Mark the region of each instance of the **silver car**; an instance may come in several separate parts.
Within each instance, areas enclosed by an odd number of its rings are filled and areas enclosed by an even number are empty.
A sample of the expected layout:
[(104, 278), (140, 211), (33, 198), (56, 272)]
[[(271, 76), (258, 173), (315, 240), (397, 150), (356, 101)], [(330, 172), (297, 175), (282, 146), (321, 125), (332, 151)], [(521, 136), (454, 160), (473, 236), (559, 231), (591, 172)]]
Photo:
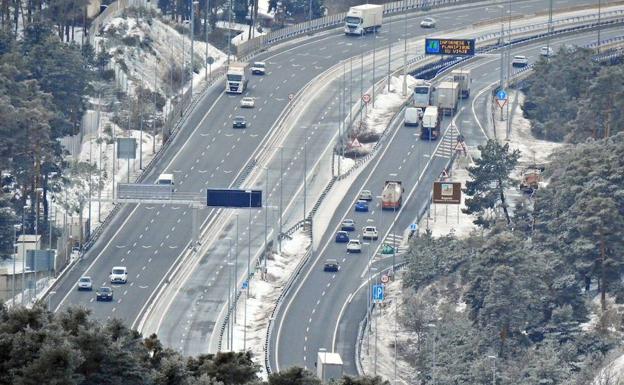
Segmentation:
[(430, 17), (427, 17), (421, 21), (420, 26), (422, 28), (435, 28), (436, 24), (436, 20)]
[(91, 277), (87, 276), (82, 276), (78, 281), (77, 286), (78, 290), (92, 290), (92, 281)]
[(254, 108), (255, 106), (255, 99), (252, 97), (243, 97), (241, 100), (240, 104), (241, 108)]

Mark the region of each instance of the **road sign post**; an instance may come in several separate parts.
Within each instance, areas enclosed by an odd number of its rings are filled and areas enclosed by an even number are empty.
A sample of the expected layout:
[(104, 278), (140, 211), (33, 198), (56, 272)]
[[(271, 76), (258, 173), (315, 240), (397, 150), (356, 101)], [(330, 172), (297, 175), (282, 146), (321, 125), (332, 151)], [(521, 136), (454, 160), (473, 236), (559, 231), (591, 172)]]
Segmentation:
[(503, 108), (508, 102), (508, 95), (505, 90), (502, 90), (502, 89), (497, 92), (496, 97), (497, 103), (501, 111), (500, 121), (504, 121), (503, 114)]
[(384, 298), (385, 290), (385, 286), (382, 284), (374, 284), (373, 287), (372, 294), (372, 298), (374, 303), (379, 303), (383, 302)]

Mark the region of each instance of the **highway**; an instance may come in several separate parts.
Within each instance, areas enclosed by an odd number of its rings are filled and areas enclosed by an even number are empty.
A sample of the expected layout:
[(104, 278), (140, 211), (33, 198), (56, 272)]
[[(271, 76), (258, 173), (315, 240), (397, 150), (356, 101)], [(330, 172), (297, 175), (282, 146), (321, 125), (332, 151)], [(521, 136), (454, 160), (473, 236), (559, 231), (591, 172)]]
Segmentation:
[[(415, 129), (403, 127), (401, 122), (375, 161), (371, 163), (354, 184), (342, 202), (331, 222), (330, 229), (324, 236), (313, 262), (309, 264), (296, 288), (287, 298), (285, 307), (277, 317), (275, 330), (273, 334), (275, 347), (270, 357), (274, 370), (283, 370), (294, 365), (314, 368), (317, 351), (321, 348), (340, 353), (345, 364), (344, 369), (346, 374), (357, 374), (354, 362), (358, 327), (366, 312), (368, 267), (368, 253), (375, 255), (387, 234), (387, 243), (399, 242), (404, 232), (415, 219), (417, 213), (428, 199), (432, 184), (443, 168), (450, 154), (443, 141), (435, 142), (422, 141), (414, 136)], [(488, 56), (465, 66), (473, 68), (472, 97), (462, 102), (462, 107), (455, 120), (470, 150), (485, 141), (485, 133), (474, 119), (484, 122), (483, 99), (490, 95), (479, 91), (497, 81), (500, 67), (499, 56)], [(354, 213), (353, 206), (360, 190), (369, 188), (375, 196), (380, 194), (383, 182), (388, 179), (403, 180), (408, 198), (399, 212), (381, 211), (377, 201), (369, 213)], [(370, 251), (365, 245), (361, 254), (347, 254), (345, 245), (335, 243), (333, 237), (344, 217), (356, 220), (358, 230), (367, 223), (376, 225), (380, 233), (380, 240), (370, 242)], [(593, 33), (563, 37), (552, 40), (555, 48), (562, 44), (586, 44), (597, 35)], [(513, 48), (513, 54), (525, 54), (531, 62), (537, 60), (539, 47), (544, 45), (544, 41)], [(329, 258), (337, 258), (342, 265), (338, 273), (323, 272), (323, 262)], [(372, 265), (378, 269), (389, 266), (392, 258), (385, 258)], [(617, 29), (604, 30), (603, 36), (615, 36), (621, 34)], [(443, 121), (443, 127), (448, 127), (449, 119)], [(359, 230), (349, 235), (359, 237)]]
[[(216, 264), (206, 263), (204, 258), (195, 268), (189, 268), (188, 279), (177, 286), (155, 307), (154, 315), (143, 332), (157, 332), (165, 344), (187, 354), (197, 354), (207, 351), (207, 346), (214, 347), (217, 342), (213, 333), (222, 314), (224, 302), (227, 297), (230, 272), (239, 277), (246, 270), (245, 262), (250, 254), (252, 260), (261, 252), (264, 238), (263, 226), (264, 214), (259, 210), (253, 213), (252, 227), (258, 230), (251, 233), (251, 247), (248, 249), (247, 215), (244, 209), (238, 213), (239, 223), (239, 235), (238, 250), (233, 246), (229, 260), (230, 239), (235, 242), (236, 234), (235, 220), (230, 221), (226, 228), (219, 234), (218, 240), (211, 245), (206, 254), (215, 260)], [(293, 126), (311, 128), (304, 131), (294, 129), (284, 140), (281, 146), (284, 150), (284, 178), (283, 195), (291, 198), (284, 200), (284, 206), (292, 206), (292, 210), (284, 210), (284, 222), (288, 224), (302, 218), (301, 201), (300, 194), (293, 193), (301, 188), (303, 175), (302, 160), (303, 143), (307, 140), (308, 154), (317, 154), (308, 158), (310, 164), (333, 142), (338, 121), (337, 106), (339, 90), (337, 86), (330, 86), (311, 96), (312, 100)], [(269, 206), (276, 207), (279, 184), (276, 176), (280, 174), (279, 155), (276, 153), (269, 166)], [(349, 39), (345, 48), (347, 56), (362, 49)], [(248, 186), (264, 189), (264, 177), (260, 176)], [(372, 75), (370, 65), (364, 72), (365, 83), (371, 81)], [(379, 67), (386, 68), (383, 59), (384, 51), (377, 52)], [(300, 66), (294, 57), (288, 60), (292, 63), (292, 70), (296, 72)], [(393, 67), (402, 63), (401, 55), (396, 52)], [(271, 224), (275, 224), (277, 220), (274, 208), (269, 215)], [(360, 44), (367, 44), (370, 35), (360, 40)], [(316, 56), (307, 52), (300, 55), (307, 58)], [(342, 36), (338, 43), (344, 43), (346, 37)], [(313, 166), (309, 165), (307, 171), (309, 174)], [(378, 40), (385, 38), (382, 32)], [(228, 262), (236, 265), (228, 268)], [(353, 69), (357, 76), (358, 69)], [(324, 51), (321, 46), (318, 51)]]
[[(308, 82), (340, 60), (357, 55), (362, 50), (369, 51), (373, 45), (373, 36), (350, 40), (339, 32), (331, 31), (292, 45), (287, 45), (258, 56), (256, 60), (266, 60), (269, 64), (269, 73), (264, 77), (253, 77), (247, 95), (257, 97), (257, 108), (244, 113), (252, 124), (247, 130), (231, 130), (231, 118), (240, 113), (238, 105), (240, 97), (223, 94), (221, 82), (209, 89), (186, 119), (182, 129), (165, 156), (148, 175), (146, 182), (153, 182), (162, 171), (175, 173), (177, 192), (205, 193), (207, 187), (239, 186), (241, 175), (261, 142), (269, 133), (276, 119), (288, 104), (288, 94), (294, 94)], [(147, 204), (125, 206), (79, 263), (57, 283), (50, 302), (57, 311), (73, 305), (85, 306), (98, 319), (119, 318), (129, 325), (136, 325), (151, 295), (164, 281), (166, 274), (189, 244), (191, 233), (191, 211), (190, 207)], [(227, 251), (221, 242), (202, 257), (199, 264), (202, 268), (194, 274), (198, 282), (189, 283), (189, 290), (196, 291), (200, 288), (210, 293), (209, 305), (194, 318), (199, 323), (192, 327), (207, 339), (214, 326), (214, 313), (223, 305), (226, 295), (226, 285), (219, 281), (209, 290), (204, 285), (210, 278), (209, 272), (219, 271)], [(115, 286), (115, 300), (111, 303), (96, 303), (94, 293), (75, 291), (75, 283), (81, 275), (90, 275), (97, 286), (106, 284), (111, 267), (117, 265), (127, 266), (129, 273), (129, 284)], [(497, 7), (485, 12), (482, 6), (471, 6), (461, 10), (434, 11), (440, 29), (461, 27), (463, 20), (477, 21), (495, 17), (501, 12)], [(403, 28), (383, 29), (375, 44), (381, 45), (389, 41), (395, 41), (402, 36)], [(284, 163), (295, 165), (298, 161), (294, 159), (301, 147), (296, 140), (294, 145), (285, 147)], [(542, 2), (528, 0), (517, 13), (534, 12)], [(214, 218), (216, 212), (207, 209), (200, 211), (200, 224)], [(244, 253), (239, 253), (237, 269), (241, 276), (246, 266)], [(179, 309), (172, 309), (170, 314), (176, 317), (189, 314), (189, 308), (183, 306)], [(192, 353), (206, 350), (205, 339), (200, 339), (197, 345), (187, 351)], [(318, 130), (313, 134), (325, 140), (333, 134), (328, 130)], [(575, 3), (564, 1), (555, 1), (555, 7), (568, 7)], [(175, 320), (165, 326), (167, 330), (179, 329)], [(414, 24), (423, 16), (408, 16), (408, 23)], [(419, 29), (409, 29), (408, 36), (417, 36), (422, 33)], [(301, 131), (307, 129), (307, 125), (292, 128), (302, 138)], [(242, 210), (239, 219), (243, 224), (247, 223), (246, 211)], [(245, 240), (246, 225), (241, 225), (241, 238)], [(293, 181), (301, 180), (301, 174), (292, 173)], [(256, 242), (263, 235), (259, 232), (253, 235)], [(395, 18), (393, 25), (401, 25), (402, 19)], [(376, 78), (385, 77), (385, 72), (379, 71)], [(341, 51), (328, 49), (333, 46), (341, 46)], [(284, 187), (295, 182), (290, 180), (284, 182)], [(172, 344), (177, 337), (172, 336), (168, 343)], [(224, 225), (232, 230), (231, 222)], [(186, 305), (193, 303), (192, 296)], [(279, 169), (272, 165), (271, 171)], [(244, 251), (245, 243), (239, 246)]]

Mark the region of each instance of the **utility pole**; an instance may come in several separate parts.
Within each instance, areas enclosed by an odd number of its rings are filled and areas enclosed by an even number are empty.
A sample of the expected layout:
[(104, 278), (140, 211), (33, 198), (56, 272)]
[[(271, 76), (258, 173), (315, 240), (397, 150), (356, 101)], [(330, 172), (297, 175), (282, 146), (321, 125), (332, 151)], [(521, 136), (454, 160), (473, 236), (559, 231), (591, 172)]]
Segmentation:
[(269, 169), (267, 166), (266, 170), (265, 191), (265, 203), (264, 212), (265, 216), (264, 231), (264, 249), (265, 247), (263, 264), (264, 264), (263, 272), (263, 276), (266, 277), (267, 270), (268, 248), (268, 217), (269, 203), (268, 199), (269, 199), (268, 195), (269, 187)]
[(304, 224), (305, 226), (306, 218), (306, 212), (307, 206), (306, 208), (307, 186), (307, 133), (305, 133), (306, 137), (304, 143), (303, 151), (304, 151), (303, 177), (304, 190), (303, 193), (303, 218)]
[[(375, 64), (376, 54), (376, 35), (377, 29), (376, 27), (372, 30), (374, 31), (373, 44), (373, 52), (372, 73), (372, 106), (374, 109), (375, 105), (375, 68), (376, 62)], [(376, 15), (374, 19), (376, 25)]]
[(392, 23), (388, 21), (387, 26), (388, 24), (389, 41), (390, 39), (388, 46), (388, 63), (387, 84), (387, 89), (389, 93), (391, 89), (390, 79), (391, 73), (391, 49), (392, 45), (391, 34), (391, 27)]
[(280, 180), (279, 184), (280, 186), (279, 209), (279, 223), (278, 244), (278, 250), (281, 254), (281, 240), (282, 230), (283, 202), (283, 149), (284, 148), (280, 147)]
[(233, 311), (234, 317), (234, 323), (236, 323), (237, 315), (237, 304), (236, 293), (238, 289), (236, 282), (238, 278), (238, 257), (239, 249), (238, 245), (239, 239), (239, 217), (237, 213), (235, 217), (236, 219), (236, 224), (235, 229), (236, 227), (235, 235), (236, 233), (234, 257), (235, 255), (234, 270), (234, 291), (233, 295), (234, 307)]
[(601, 0), (598, 0), (598, 18), (597, 37), (597, 52), (600, 53), (601, 37), (601, 25), (600, 27), (601, 19)]
[(208, 80), (208, 63), (207, 65), (208, 57), (208, 31), (210, 24), (209, 18), (210, 16), (210, 0), (206, 0), (206, 13), (204, 29), (205, 31), (205, 58), (204, 62), (205, 74), (205, 79)]
[(549, 6), (548, 23), (547, 44), (547, 55), (546, 57), (548, 61), (550, 57), (550, 45), (552, 30), (553, 7), (553, 0), (549, 0)]
[(404, 43), (403, 66), (403, 78), (402, 93), (405, 98), (407, 95), (407, 82), (406, 78), (407, 76), (407, 12), (405, 12), (404, 15)]
[(229, 68), (231, 52), (231, 32), (232, 24), (231, 26), (232, 20), (232, 0), (229, 0), (228, 24), (228, 39), (227, 54), (228, 52), (227, 61), (227, 67), (225, 68)]
[(193, 98), (193, 88), (194, 66), (194, 20), (195, 6), (200, 2), (196, 0), (192, 0), (191, 7), (191, 42), (190, 65), (191, 69), (190, 74), (190, 98), (189, 103)]

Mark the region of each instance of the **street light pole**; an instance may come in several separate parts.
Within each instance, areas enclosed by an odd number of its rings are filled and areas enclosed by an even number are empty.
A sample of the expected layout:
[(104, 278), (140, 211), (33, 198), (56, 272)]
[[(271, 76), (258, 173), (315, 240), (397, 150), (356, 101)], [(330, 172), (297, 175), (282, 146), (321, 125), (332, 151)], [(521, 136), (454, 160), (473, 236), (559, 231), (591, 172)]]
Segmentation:
[(265, 248), (263, 264), (264, 264), (263, 275), (266, 279), (267, 270), (268, 248), (268, 216), (269, 204), (268, 200), (269, 194), (268, 195), (269, 187), (269, 169), (267, 166), (266, 170), (265, 191), (266, 192), (265, 197), (264, 220), (265, 218), (264, 229), (264, 248)]
[(493, 355), (488, 355), (487, 357), (492, 359), (493, 364), (492, 373), (492, 385), (495, 385), (496, 383), (496, 359), (497, 357)]
[[(388, 64), (387, 85), (387, 89), (389, 93), (391, 88), (390, 85), (391, 63), (391, 52), (392, 42), (391, 37), (389, 37), (390, 40), (388, 46)], [(387, 23), (388, 27), (389, 36), (392, 36), (391, 35), (391, 26), (392, 24), (393, 23), (389, 22)]]
[(279, 209), (279, 222), (278, 245), (278, 249), (281, 254), (281, 246), (282, 224), (282, 217), (283, 211), (282, 213), (283, 205), (283, 148), (280, 148), (280, 180), (279, 184), (280, 186)]
[(191, 75), (190, 84), (190, 99), (192, 102), (193, 94), (193, 85), (194, 63), (194, 20), (195, 6), (200, 2), (195, 0), (191, 4), (191, 42), (190, 51), (191, 49), (190, 58)]
[(597, 37), (597, 52), (600, 53), (601, 35), (601, 25), (600, 27), (601, 19), (601, 0), (598, 0), (598, 18)]

